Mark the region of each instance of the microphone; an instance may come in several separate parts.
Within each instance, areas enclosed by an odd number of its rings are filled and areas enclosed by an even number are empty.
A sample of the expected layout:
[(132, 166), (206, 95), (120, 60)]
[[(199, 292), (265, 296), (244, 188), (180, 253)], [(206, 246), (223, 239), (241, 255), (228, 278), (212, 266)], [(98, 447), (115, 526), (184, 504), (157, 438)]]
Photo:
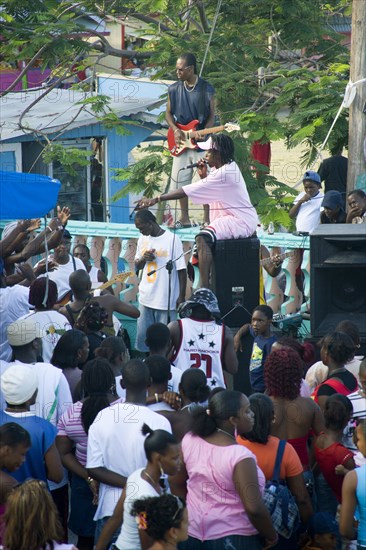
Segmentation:
[[(198, 167), (200, 163), (198, 162), (192, 164), (190, 164), (180, 169), (182, 170), (196, 168)], [(200, 162), (204, 162), (204, 164), (207, 164), (207, 161), (203, 159)]]

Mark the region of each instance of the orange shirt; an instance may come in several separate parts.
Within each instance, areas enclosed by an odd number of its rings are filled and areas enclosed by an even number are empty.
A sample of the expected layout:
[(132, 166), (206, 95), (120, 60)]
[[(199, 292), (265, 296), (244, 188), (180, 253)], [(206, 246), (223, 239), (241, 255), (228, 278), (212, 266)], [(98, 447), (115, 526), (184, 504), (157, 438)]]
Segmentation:
[[(266, 480), (271, 480), (273, 476), (273, 472), (279, 443), (280, 439), (274, 436), (269, 436), (267, 444), (263, 444), (249, 441), (238, 436), (236, 441), (240, 444), (247, 447), (256, 457), (258, 466), (264, 473)], [(302, 473), (303, 473), (303, 467), (299, 458), (295, 450), (291, 444), (286, 443), (280, 470), (280, 479), (283, 480), (289, 477), (293, 477)]]

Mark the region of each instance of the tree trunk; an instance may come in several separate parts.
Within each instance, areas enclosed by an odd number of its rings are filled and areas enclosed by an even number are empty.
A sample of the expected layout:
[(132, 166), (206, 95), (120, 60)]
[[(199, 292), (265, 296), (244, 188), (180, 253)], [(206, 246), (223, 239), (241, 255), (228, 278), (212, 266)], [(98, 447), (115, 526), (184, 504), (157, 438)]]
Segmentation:
[[(356, 181), (358, 176), (366, 173), (366, 164), (364, 148), (364, 144), (366, 137), (366, 113), (363, 112), (365, 108), (366, 100), (366, 82), (359, 84), (356, 88), (356, 95), (349, 111), (349, 155), (347, 185), (348, 192), (356, 188)], [(350, 72), (350, 79), (353, 82), (366, 78), (366, 0), (353, 0), (352, 15), (351, 63)]]

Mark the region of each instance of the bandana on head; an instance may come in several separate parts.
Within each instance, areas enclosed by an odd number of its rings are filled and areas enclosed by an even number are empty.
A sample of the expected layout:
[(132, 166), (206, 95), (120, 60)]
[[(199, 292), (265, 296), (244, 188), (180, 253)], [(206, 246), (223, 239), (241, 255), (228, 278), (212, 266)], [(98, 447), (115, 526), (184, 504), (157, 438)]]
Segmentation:
[(204, 306), (214, 317), (220, 317), (221, 315), (217, 299), (214, 293), (210, 289), (204, 288), (200, 288), (193, 293), (189, 300), (183, 303), (179, 309), (179, 314), (181, 318), (190, 317), (195, 306), (200, 305)]

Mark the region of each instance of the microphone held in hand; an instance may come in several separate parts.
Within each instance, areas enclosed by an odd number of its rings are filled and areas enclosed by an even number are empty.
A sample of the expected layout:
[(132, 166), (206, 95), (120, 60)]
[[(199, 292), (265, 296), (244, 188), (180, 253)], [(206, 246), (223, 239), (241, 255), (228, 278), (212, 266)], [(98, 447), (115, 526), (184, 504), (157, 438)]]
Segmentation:
[(203, 158), (201, 161), (191, 164), (188, 165), (180, 169), (182, 170), (195, 168), (199, 167), (201, 162), (204, 162), (204, 164), (208, 164), (207, 163)]

